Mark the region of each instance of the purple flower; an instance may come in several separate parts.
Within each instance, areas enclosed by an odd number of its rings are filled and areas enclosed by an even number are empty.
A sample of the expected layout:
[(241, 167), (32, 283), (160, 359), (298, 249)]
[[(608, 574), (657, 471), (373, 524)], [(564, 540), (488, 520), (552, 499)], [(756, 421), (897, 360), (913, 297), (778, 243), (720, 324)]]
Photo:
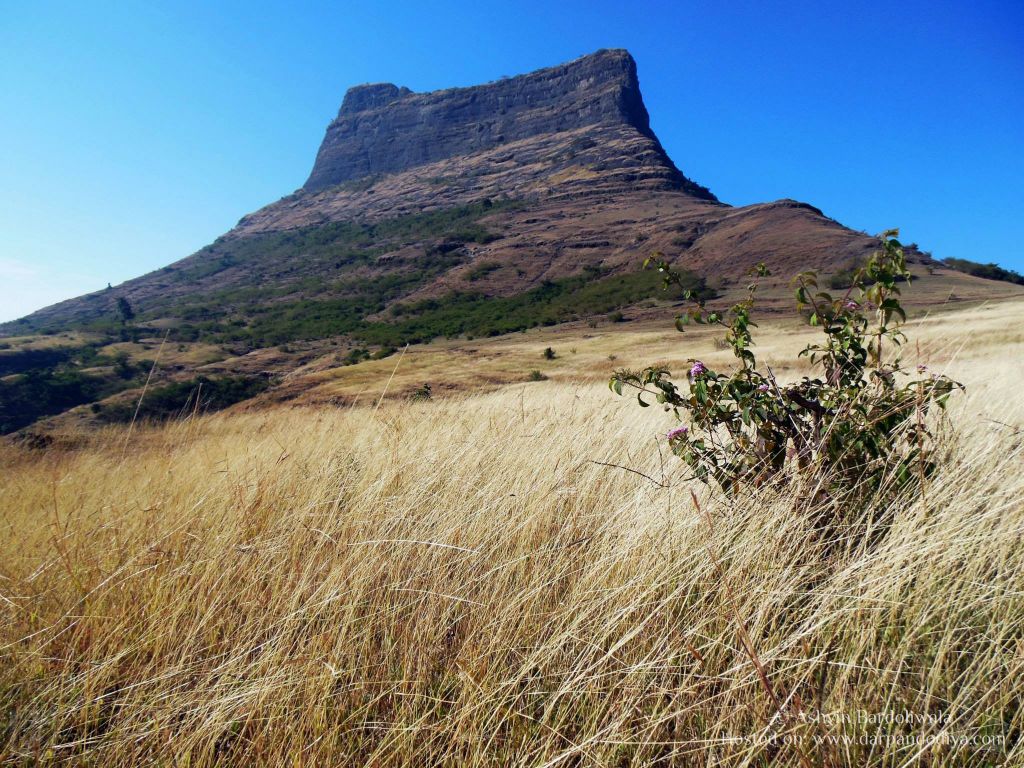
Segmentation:
[(681, 426), (671, 430), (667, 433), (667, 437), (670, 441), (676, 439), (685, 438), (688, 433), (688, 426)]
[(916, 367), (918, 373), (923, 373), (927, 371), (927, 366), (923, 364), (918, 364)]
[(705, 373), (707, 370), (705, 366), (700, 360), (695, 361), (689, 372), (691, 378), (695, 378)]
[(769, 391), (770, 386), (766, 383), (763, 383), (757, 387), (758, 391), (762, 392), (766, 392)]
[(856, 311), (859, 307), (858, 303), (851, 300), (846, 302), (845, 307), (848, 311)]

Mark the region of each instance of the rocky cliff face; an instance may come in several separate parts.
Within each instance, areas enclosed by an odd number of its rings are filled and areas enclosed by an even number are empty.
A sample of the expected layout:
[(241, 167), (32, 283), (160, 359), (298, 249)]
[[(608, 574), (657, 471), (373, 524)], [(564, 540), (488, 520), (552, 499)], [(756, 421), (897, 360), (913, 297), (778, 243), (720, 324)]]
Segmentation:
[[(557, 136), (588, 129), (592, 139), (625, 135), (642, 146), (641, 155), (649, 155), (648, 171), (660, 175), (666, 186), (678, 187), (702, 199), (715, 200), (709, 191), (687, 180), (671, 162), (652, 131), (640, 91), (634, 59), (624, 50), (604, 50), (562, 65), (479, 86), (418, 94), (391, 84), (360, 85), (348, 90), (336, 119), (329, 126), (304, 190), (310, 193), (362, 178), (399, 173), (446, 160), (486, 153), (504, 146), (558, 144)], [(603, 160), (608, 165), (624, 159), (616, 147), (611, 145)]]

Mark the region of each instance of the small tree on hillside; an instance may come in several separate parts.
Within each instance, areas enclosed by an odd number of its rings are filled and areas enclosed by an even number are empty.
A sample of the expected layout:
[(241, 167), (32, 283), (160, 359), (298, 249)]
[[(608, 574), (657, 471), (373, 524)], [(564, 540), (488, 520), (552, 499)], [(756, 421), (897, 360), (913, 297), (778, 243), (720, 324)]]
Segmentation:
[[(822, 330), (824, 340), (807, 346), (799, 355), (808, 358), (819, 374), (791, 383), (779, 381), (769, 367), (758, 364), (754, 354), (751, 316), (759, 279), (770, 274), (762, 263), (754, 269), (746, 298), (725, 311), (712, 311), (699, 301), (675, 322), (681, 332), (688, 323), (720, 325), (739, 366), (730, 372), (717, 372), (700, 360), (690, 359), (685, 384), (677, 385), (666, 368), (659, 366), (637, 371), (616, 371), (609, 386), (620, 395), (626, 387), (635, 389), (640, 406), (648, 407), (651, 396), (683, 422), (667, 432), (672, 451), (688, 464), (697, 480), (716, 483), (726, 494), (734, 494), (745, 484), (756, 486), (790, 477), (800, 480), (810, 501), (824, 496), (866, 499), (879, 491), (889, 498), (934, 471), (934, 442), (926, 419), (932, 406), (943, 408), (951, 392), (963, 386), (943, 375), (929, 374), (921, 364), (913, 372), (903, 368), (900, 353), (906, 338), (899, 327), (905, 320), (898, 284), (911, 278), (895, 229), (880, 236), (883, 247), (852, 275), (849, 287), (840, 295), (819, 291), (815, 272), (800, 272), (792, 282), (799, 313), (809, 326)], [(650, 259), (664, 274), (666, 284), (678, 284), (677, 276), (666, 262)]]
[(121, 319), (122, 325), (125, 326), (135, 318), (135, 313), (128, 299), (122, 296), (117, 299), (117, 311)]

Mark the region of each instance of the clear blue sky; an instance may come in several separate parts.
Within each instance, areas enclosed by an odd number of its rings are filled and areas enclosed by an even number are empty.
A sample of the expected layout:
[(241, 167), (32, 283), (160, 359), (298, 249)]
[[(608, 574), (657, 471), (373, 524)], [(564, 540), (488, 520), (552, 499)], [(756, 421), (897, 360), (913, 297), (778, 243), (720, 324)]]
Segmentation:
[(602, 47), (625, 47), (634, 54), (653, 127), (679, 168), (729, 203), (742, 204), (789, 197), (811, 202), (849, 226), (874, 232), (894, 226), (938, 257), (959, 256), (1024, 268), (1024, 3), (1016, 2), (621, 2), (381, 2), (61, 3), (0, 1), (0, 320), (13, 318), (52, 302), (123, 281), (187, 255), (232, 227), (242, 215), (291, 192), (304, 182), (325, 129), (350, 84), (389, 81), (420, 91), (483, 82), (561, 62)]

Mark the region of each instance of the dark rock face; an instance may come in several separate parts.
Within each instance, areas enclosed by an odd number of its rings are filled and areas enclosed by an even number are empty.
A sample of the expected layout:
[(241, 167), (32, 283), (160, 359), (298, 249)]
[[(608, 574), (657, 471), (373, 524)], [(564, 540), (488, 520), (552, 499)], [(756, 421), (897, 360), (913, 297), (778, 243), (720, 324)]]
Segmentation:
[[(311, 192), (366, 177), (398, 173), (451, 158), (478, 154), (506, 144), (527, 141), (541, 146), (559, 134), (589, 127), (597, 138), (604, 131), (614, 131), (619, 138), (625, 129), (645, 145), (646, 154), (654, 154), (666, 183), (703, 199), (715, 200), (709, 191), (687, 180), (673, 164), (650, 129), (648, 114), (641, 97), (634, 59), (625, 50), (602, 50), (569, 63), (479, 86), (418, 94), (391, 84), (362, 85), (348, 90), (336, 119), (329, 126), (304, 190)], [(626, 160), (611, 152), (603, 161), (612, 167)]]

